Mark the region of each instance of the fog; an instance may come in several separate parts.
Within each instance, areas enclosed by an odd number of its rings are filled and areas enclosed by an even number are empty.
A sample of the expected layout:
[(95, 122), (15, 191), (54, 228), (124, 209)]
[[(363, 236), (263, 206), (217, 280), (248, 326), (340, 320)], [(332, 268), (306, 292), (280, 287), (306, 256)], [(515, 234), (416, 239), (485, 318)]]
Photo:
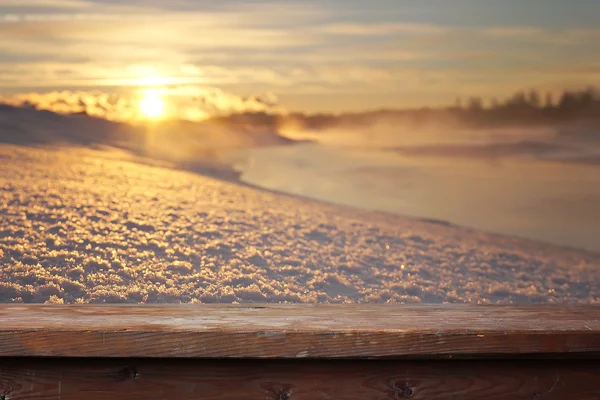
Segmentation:
[(279, 118), (266, 115), (242, 115), (196, 123), (181, 121), (168, 121), (138, 126), (112, 122), (83, 115), (63, 115), (31, 109), (0, 106), (0, 129), (2, 142), (26, 145), (56, 145), (65, 144), (92, 147), (115, 147), (128, 152), (140, 163), (166, 166), (244, 182), (259, 187), (369, 210), (384, 211), (400, 215), (444, 221), (463, 226), (593, 250), (600, 248), (600, 175), (600, 138), (598, 125), (582, 120), (544, 125), (526, 126), (474, 127), (446, 118), (425, 118), (417, 124), (371, 116), (363, 123), (355, 123), (347, 117), (332, 118), (317, 130), (308, 126), (309, 117), (297, 125), (292, 117)]
[(340, 204), (410, 216), (437, 219), (484, 230), (542, 240), (564, 245), (600, 250), (600, 177), (600, 137), (591, 125), (577, 124), (561, 126), (486, 129), (448, 128), (430, 125), (420, 129), (382, 124), (372, 126), (318, 131), (284, 131), (287, 136), (297, 139), (309, 139), (315, 142), (293, 146), (247, 149), (231, 155), (242, 180), (262, 187)]
[(377, 118), (366, 124), (334, 123), (317, 130), (283, 123), (273, 124), (270, 116), (235, 116), (200, 123), (173, 121), (134, 126), (81, 115), (69, 115), (0, 105), (0, 263), (0, 302), (102, 303), (107, 302), (151, 303), (270, 302), (374, 302), (589, 303), (598, 301), (600, 253), (496, 234), (503, 233), (597, 250), (599, 189), (597, 132), (583, 125), (541, 128), (466, 129), (427, 120), (420, 124), (388, 124)]

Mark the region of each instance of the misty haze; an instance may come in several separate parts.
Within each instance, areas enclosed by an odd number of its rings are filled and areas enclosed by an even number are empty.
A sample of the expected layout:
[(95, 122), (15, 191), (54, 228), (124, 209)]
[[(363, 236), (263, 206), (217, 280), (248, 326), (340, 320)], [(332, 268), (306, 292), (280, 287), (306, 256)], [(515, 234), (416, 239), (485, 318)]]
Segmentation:
[[(588, 15), (600, 12), (600, 5), (581, 0), (580, 9), (562, 1), (549, 4), (534, 0), (538, 15), (524, 14), (521, 3), (457, 0), (453, 10), (442, 2), (376, 1), (368, 8), (365, 2), (258, 2), (131, 1), (128, 6), (92, 0), (10, 2), (0, 9), (0, 302), (77, 303), (397, 302), (402, 303), (597, 303), (600, 296), (600, 83), (594, 46), (600, 38), (600, 25)], [(460, 10), (477, 16), (467, 20)]]

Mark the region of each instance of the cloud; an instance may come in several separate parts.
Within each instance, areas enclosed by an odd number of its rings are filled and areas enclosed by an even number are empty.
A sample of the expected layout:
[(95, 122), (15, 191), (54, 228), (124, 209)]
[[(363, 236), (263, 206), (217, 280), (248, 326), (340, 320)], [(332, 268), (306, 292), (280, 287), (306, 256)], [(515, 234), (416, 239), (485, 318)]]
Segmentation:
[[(166, 118), (173, 119), (200, 120), (210, 117), (250, 112), (285, 113), (284, 109), (279, 105), (277, 95), (269, 93), (246, 96), (241, 96), (216, 88), (193, 86), (180, 86), (153, 90), (161, 96), (167, 105)], [(98, 91), (56, 91), (44, 93), (26, 93), (0, 97), (0, 102), (14, 106), (29, 107), (66, 114), (75, 113), (84, 113), (88, 115), (116, 121), (133, 122), (144, 119), (139, 109), (139, 104), (146, 91), (141, 91), (130, 93), (110, 93)]]
[(441, 34), (447, 31), (447, 28), (440, 26), (428, 24), (406, 23), (389, 23), (355, 24), (332, 24), (321, 27), (320, 31), (331, 34), (344, 35), (355, 35), (359, 36), (370, 35), (430, 35)]
[[(546, 80), (572, 81), (576, 79), (567, 72), (561, 77), (558, 72), (577, 66), (582, 68), (598, 61), (576, 47), (593, 49), (600, 36), (598, 30), (581, 28), (549, 29), (536, 26), (476, 26), (481, 20), (459, 26), (446, 19), (411, 8), (405, 0), (400, 8), (395, 0), (376, 0), (373, 4), (355, 0), (342, 3), (337, 0), (310, 1), (286, 0), (253, 1), (133, 0), (125, 3), (119, 0), (0, 0), (0, 90), (13, 92), (55, 90), (121, 92), (145, 86), (177, 86), (218, 87), (228, 93), (252, 94), (274, 91), (288, 99), (295, 95), (316, 95), (304, 105), (308, 108), (320, 101), (315, 96), (348, 97), (347, 104), (360, 102), (346, 94), (369, 94), (369, 107), (395, 95), (398, 103), (423, 103), (420, 93), (429, 95), (431, 103), (439, 103), (434, 90), (474, 93), (488, 85), (488, 90), (496, 90), (503, 85), (524, 86)], [(382, 94), (379, 102), (373, 97), (376, 92)], [(535, 69), (542, 71), (539, 75), (530, 74)]]
[(67, 42), (72, 44), (83, 43), (90, 45), (109, 44), (117, 46), (134, 43), (142, 47), (171, 46), (180, 49), (186, 47), (255, 47), (266, 48), (287, 47), (310, 42), (307, 35), (293, 35), (293, 30), (275, 28), (250, 26), (240, 23), (238, 15), (224, 14), (170, 14), (167, 18), (159, 14), (104, 14), (50, 14), (13, 16), (12, 23), (0, 23), (0, 35), (14, 39), (27, 39), (47, 43)]
[(88, 1), (76, 0), (29, 0), (25, 1), (21, 0), (2, 0), (2, 7), (17, 7), (26, 10), (31, 8), (35, 8), (44, 7), (54, 9), (76, 9), (87, 8), (91, 5)]
[(582, 29), (578, 28), (557, 30), (543, 29), (538, 27), (516, 26), (501, 26), (497, 27), (486, 28), (481, 31), (484, 36), (500, 39), (518, 40), (522, 41), (524, 40), (557, 45), (572, 45), (588, 43), (600, 39), (600, 29)]
[(542, 29), (534, 27), (495, 27), (491, 28), (483, 29), (483, 35), (501, 38), (514, 38), (518, 39), (525, 38), (534, 38), (539, 37), (544, 35), (545, 33)]

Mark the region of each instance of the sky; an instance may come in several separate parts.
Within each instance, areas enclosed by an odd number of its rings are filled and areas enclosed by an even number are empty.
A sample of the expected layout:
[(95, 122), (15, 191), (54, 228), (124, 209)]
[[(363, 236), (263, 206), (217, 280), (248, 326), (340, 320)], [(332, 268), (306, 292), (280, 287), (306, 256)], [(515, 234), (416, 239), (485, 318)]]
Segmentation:
[(600, 18), (600, 1), (592, 0), (202, 0), (0, 0), (0, 99), (6, 102), (29, 103), (59, 111), (86, 111), (113, 119), (134, 119), (139, 116), (139, 103), (151, 95), (164, 101), (164, 112), (190, 119), (237, 111), (272, 111), (335, 112), (375, 109), (449, 105), (458, 97), (476, 96), (502, 98), (520, 89), (534, 88), (549, 91), (600, 84)]

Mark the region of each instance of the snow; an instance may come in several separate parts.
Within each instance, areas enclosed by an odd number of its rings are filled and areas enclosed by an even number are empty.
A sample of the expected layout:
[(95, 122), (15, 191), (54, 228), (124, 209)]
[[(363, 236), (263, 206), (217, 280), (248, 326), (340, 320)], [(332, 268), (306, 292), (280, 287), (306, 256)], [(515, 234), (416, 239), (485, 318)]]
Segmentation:
[(418, 303), (465, 302), (500, 303), (597, 303), (600, 293), (600, 254), (494, 234), (447, 224), (346, 207), (280, 194), (180, 169), (144, 162), (124, 151), (67, 146), (63, 147), (0, 144), (0, 302), (110, 303), (247, 302), (389, 302)]

